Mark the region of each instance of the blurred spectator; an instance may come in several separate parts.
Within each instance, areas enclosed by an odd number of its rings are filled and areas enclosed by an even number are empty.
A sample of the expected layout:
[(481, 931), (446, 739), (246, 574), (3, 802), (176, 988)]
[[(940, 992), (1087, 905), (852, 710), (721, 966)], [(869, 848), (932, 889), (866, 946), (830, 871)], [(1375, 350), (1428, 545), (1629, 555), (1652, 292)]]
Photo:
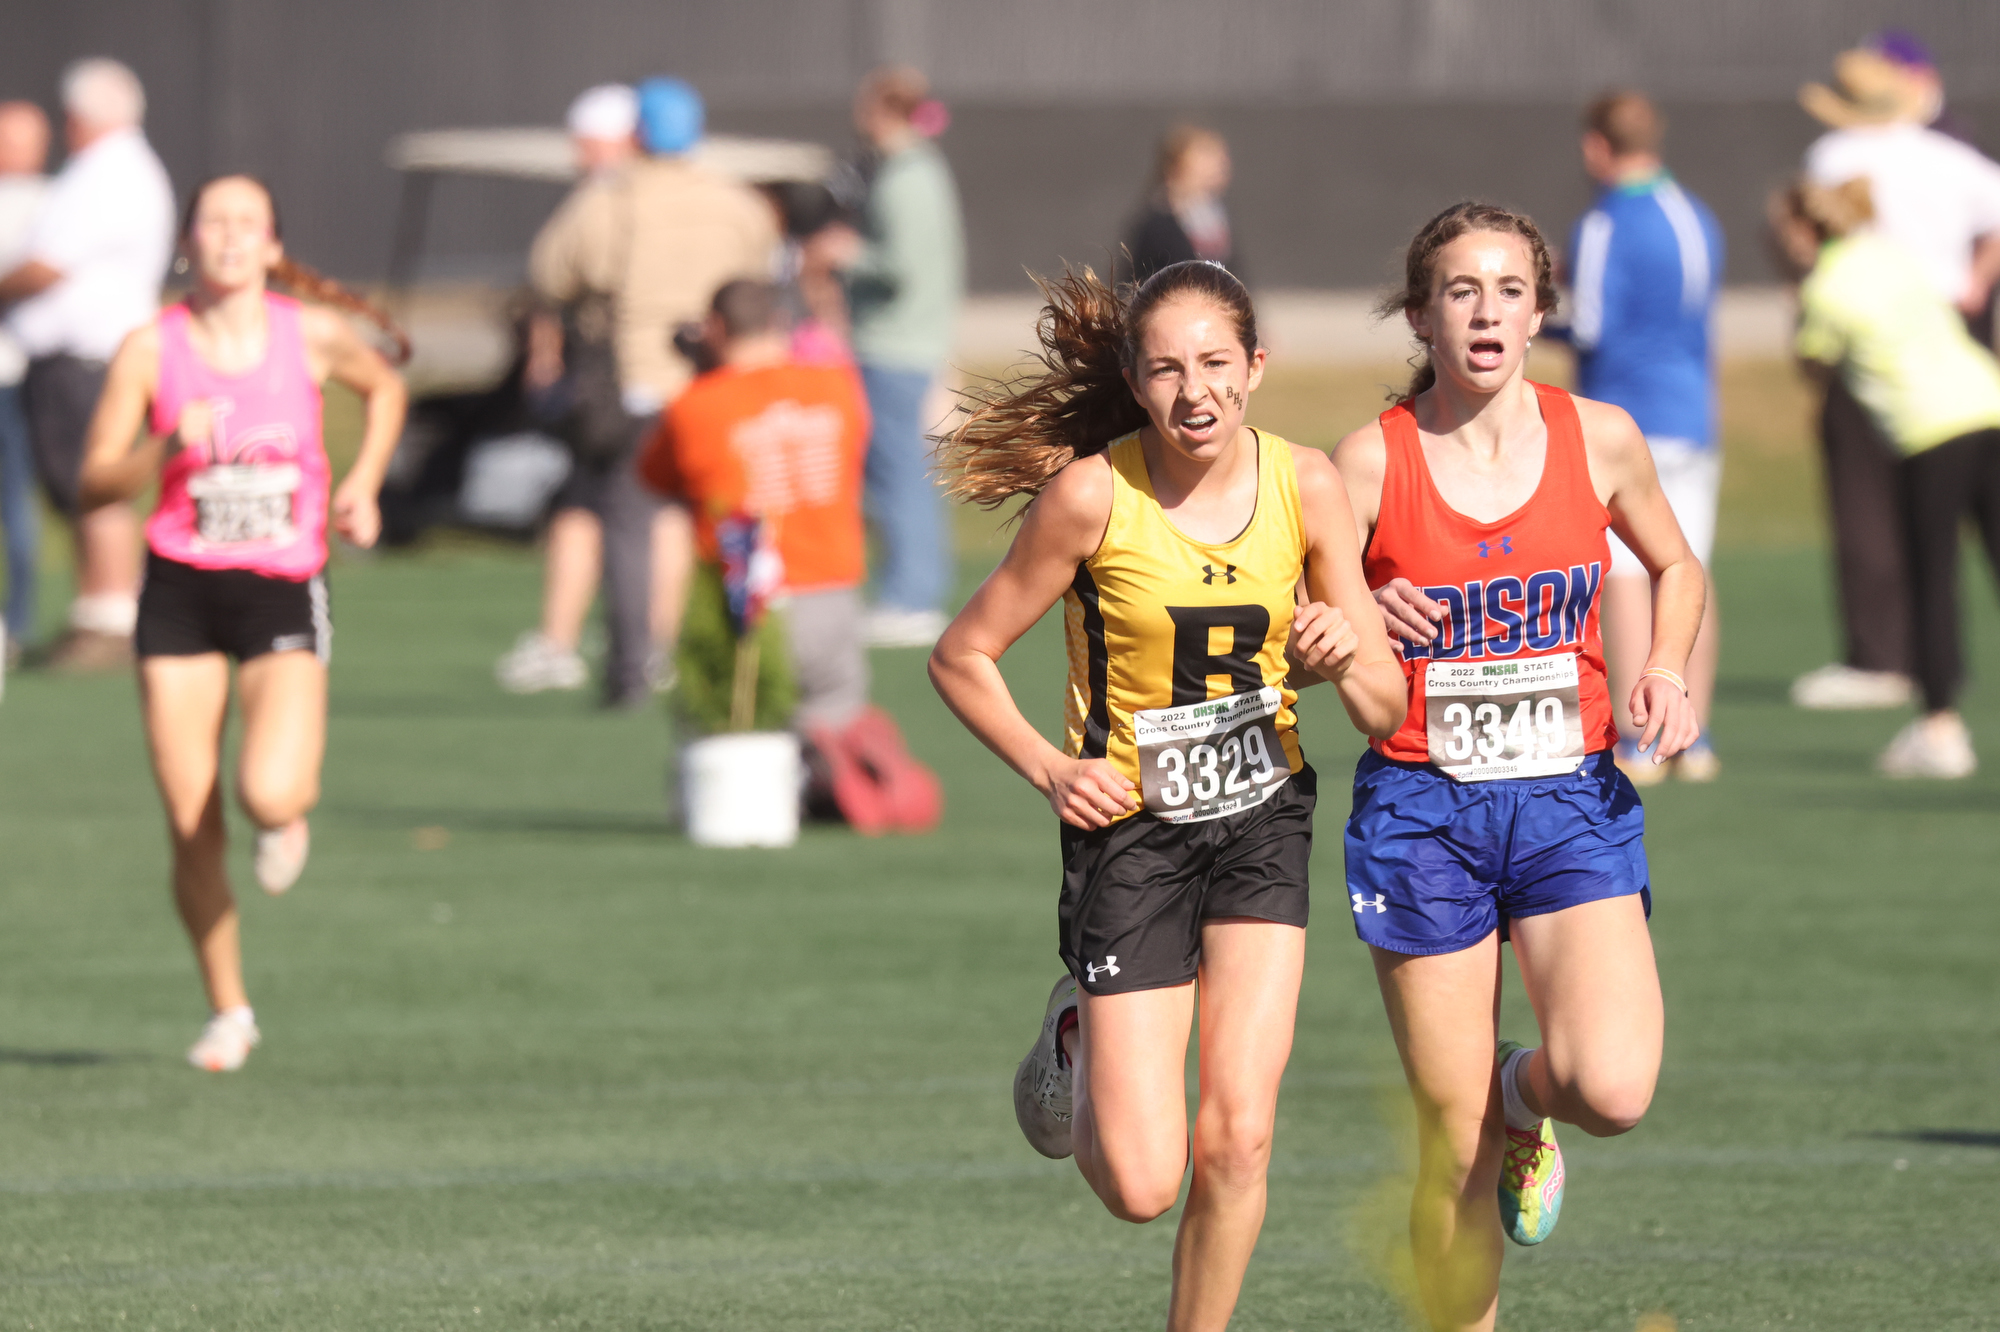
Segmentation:
[(867, 508), (881, 539), (883, 563), (876, 576), (876, 605), (868, 619), (868, 639), (879, 646), (929, 646), (943, 630), (945, 601), (955, 567), (942, 498), (934, 482), (924, 403), (948, 355), (964, 286), (964, 243), (958, 195), (948, 162), (918, 125), (942, 126), (941, 108), (929, 101), (926, 78), (910, 67), (889, 67), (873, 72), (859, 88), (854, 105), (855, 126), (880, 159), (868, 193), (861, 237), (846, 231), (844, 261), (853, 339), (873, 422), (866, 469)]
[(1129, 257), (1117, 265), (1132, 282), (1140, 283), (1160, 269), (1181, 261), (1209, 259), (1242, 276), (1224, 197), (1231, 181), (1232, 165), (1226, 141), (1213, 130), (1182, 123), (1169, 130), (1160, 143), (1152, 187), (1145, 207), (1132, 224), (1125, 244)]
[[(546, 537), (541, 623), (538, 629), (524, 633), (496, 665), (496, 677), (504, 688), (517, 693), (582, 688), (589, 672), (579, 649), (584, 624), (598, 589), (602, 567), (602, 525), (597, 515), (615, 457), (591, 456), (573, 449), (571, 471), (554, 499)], [(628, 85), (610, 84), (590, 88), (573, 100), (566, 117), (584, 189), (600, 177), (614, 175), (638, 154), (638, 96)], [(546, 396), (562, 377), (562, 321), (554, 313), (539, 311), (528, 316), (523, 387), (531, 396)]]
[(40, 479), (53, 505), (72, 524), (77, 554), (77, 594), (69, 613), (70, 630), (48, 659), (55, 669), (109, 669), (129, 664), (140, 574), (140, 539), (133, 505), (121, 502), (79, 513), (77, 490), (85, 435), (112, 355), (127, 332), (153, 317), (175, 237), (174, 201), (167, 173), (143, 135), (145, 93), (131, 69), (111, 59), (93, 58), (70, 65), (61, 83), (69, 157), (47, 192), (30, 234), (25, 259), (0, 277), (0, 307), (7, 308), (9, 328), (29, 358), (24, 384), (30, 435)]
[(2000, 167), (1969, 146), (1923, 124), (1932, 109), (1925, 90), (1903, 67), (1869, 50), (1845, 51), (1835, 62), (1836, 87), (1810, 83), (1799, 92), (1802, 106), (1831, 129), (1806, 151), (1805, 172), (1817, 184), (1833, 186), (1858, 177), (1868, 179), (1875, 204), (1874, 229), (1903, 244), (1924, 268), (1934, 286), (1976, 324), (1974, 334), (1990, 344), (1991, 325), (1984, 322), (1995, 281), (2000, 278)]
[(794, 722), (818, 755), (835, 803), (850, 823), (866, 832), (933, 826), (939, 807), (936, 780), (905, 752), (893, 719), (868, 705), (869, 676), (859, 589), (865, 575), (861, 489), (868, 424), (863, 396), (850, 368), (801, 362), (793, 356), (779, 288), (768, 282), (734, 281), (717, 291), (703, 333), (720, 366), (700, 376), (668, 410), (640, 462), (640, 474), (655, 490), (688, 504), (695, 516), (697, 548), (703, 561), (718, 562), (717, 524), (738, 515), (764, 522), (785, 572), (780, 591), (799, 700)]
[[(21, 391), (27, 358), (17, 339), (5, 328), (0, 326), (0, 517), (7, 571), (3, 651), (10, 661), (35, 635), (39, 531), (38, 503), (33, 488), (33, 466)], [(10, 272), (26, 258), (30, 232), (47, 185), (44, 175), (50, 128), (41, 108), (29, 101), (0, 102), (0, 273)]]
[[(590, 430), (589, 452), (601, 457), (604, 483), (593, 505), (602, 523), (608, 647), (605, 688), (608, 703), (635, 706), (669, 678), (664, 647), (675, 633), (690, 557), (687, 515), (676, 506), (663, 511), (632, 473), (635, 453), (658, 412), (677, 397), (689, 379), (690, 367), (672, 348), (677, 325), (702, 318), (712, 293), (731, 277), (768, 277), (779, 237), (770, 209), (752, 190), (688, 161), (703, 134), (704, 110), (697, 92), (677, 79), (655, 78), (638, 87), (641, 157), (580, 184), (537, 237), (530, 255), (530, 277), (540, 296), (572, 308), (562, 352), (574, 412), (611, 425)], [(585, 375), (587, 340), (608, 352), (609, 375)]]
[(1896, 65), (1916, 88), (1920, 100), (1917, 122), (1966, 143), (1972, 143), (1970, 128), (1947, 106), (1942, 78), (1928, 45), (1907, 30), (1885, 29), (1869, 36), (1863, 47)]
[[(1868, 180), (1873, 204), (1872, 229), (1906, 248), (1941, 298), (1961, 309), (1981, 342), (1991, 346), (1991, 324), (1985, 315), (2000, 262), (2000, 168), (1969, 147), (1921, 124), (1931, 111), (1925, 92), (1901, 67), (1873, 51), (1858, 48), (1836, 58), (1834, 86), (1810, 84), (1800, 90), (1800, 105), (1830, 128), (1806, 153), (1805, 172), (1810, 181), (1829, 188), (1857, 178)], [(1821, 425), (1845, 642), (1844, 659), (1803, 676), (1792, 686), (1795, 703), (1812, 708), (1900, 707), (1910, 696), (1911, 609), (1907, 600), (1895, 451), (1841, 378), (1828, 385)]]
[[(1599, 187), (1598, 199), (1576, 225), (1570, 246), (1573, 298), (1569, 336), (1577, 354), (1579, 393), (1627, 409), (1646, 436), (1663, 490), (1697, 558), (1707, 567), (1712, 553), (1721, 473), (1710, 336), (1713, 306), (1722, 278), (1724, 247), (1720, 226), (1705, 204), (1681, 188), (1662, 162), (1665, 121), (1645, 95), (1617, 90), (1600, 97), (1587, 109), (1580, 150), (1586, 172)], [(1640, 759), (1627, 702), (1651, 641), (1651, 581), (1644, 567), (1619, 538), (1611, 534), (1612, 567), (1605, 583), (1603, 615), (1615, 711), (1622, 735), (1616, 758), (1636, 783), (1664, 780), (1669, 769)], [(1673, 773), (1685, 780), (1709, 780), (1718, 766), (1707, 732), (1718, 657), (1718, 614), (1712, 576), (1707, 613), (1686, 670), (1688, 690), (1703, 728), (1701, 740), (1673, 760)]]
[(1896, 777), (1963, 778), (1977, 768), (1969, 734), (1955, 707), (1963, 679), (1958, 582), (1961, 522), (1975, 516), (1996, 572), (2000, 574), (2000, 365), (1968, 333), (1922, 264), (1897, 242), (1865, 228), (1872, 212), (1868, 182), (1858, 179), (1831, 188), (1803, 180), (1774, 200), (1773, 225), (1788, 256), (1807, 273), (1800, 290), (1801, 318), (1796, 344), (1801, 360), (1825, 379), (1838, 377), (1900, 452), (1899, 475), (1914, 630), (1911, 649), (1923, 695), (1923, 715), (1901, 731), (1877, 760), (1881, 771)]
[(777, 274), (791, 336), (792, 358), (811, 364), (852, 364), (846, 296), (839, 272), (839, 231), (846, 220), (840, 203), (830, 187), (817, 181), (783, 181), (761, 186), (780, 220), (786, 239)]

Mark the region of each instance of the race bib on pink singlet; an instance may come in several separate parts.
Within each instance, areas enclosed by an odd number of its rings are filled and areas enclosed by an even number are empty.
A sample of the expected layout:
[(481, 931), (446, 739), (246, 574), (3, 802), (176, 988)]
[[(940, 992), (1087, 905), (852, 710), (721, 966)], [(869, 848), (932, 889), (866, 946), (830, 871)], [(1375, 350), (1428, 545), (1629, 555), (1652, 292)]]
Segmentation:
[(214, 464), (188, 477), (187, 492), (195, 507), (197, 539), (205, 546), (231, 546), (252, 543), (287, 544), (296, 538), (295, 503), (302, 476), (300, 467), (289, 463), (273, 465), (241, 464)]
[(1429, 761), (1445, 774), (1463, 782), (1566, 774), (1577, 770), (1585, 756), (1576, 653), (1564, 653), (1521, 660), (1492, 662), (1430, 661), (1425, 673), (1426, 729)]

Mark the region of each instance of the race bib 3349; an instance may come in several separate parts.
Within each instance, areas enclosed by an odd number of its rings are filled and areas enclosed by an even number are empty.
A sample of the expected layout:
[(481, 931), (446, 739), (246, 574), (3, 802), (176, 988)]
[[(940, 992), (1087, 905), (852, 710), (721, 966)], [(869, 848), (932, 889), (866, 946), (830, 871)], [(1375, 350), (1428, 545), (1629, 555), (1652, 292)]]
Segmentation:
[(1445, 774), (1464, 782), (1509, 778), (1558, 775), (1576, 771), (1585, 756), (1576, 653), (1564, 653), (1520, 660), (1493, 662), (1430, 661), (1425, 671), (1426, 729), (1430, 761)]

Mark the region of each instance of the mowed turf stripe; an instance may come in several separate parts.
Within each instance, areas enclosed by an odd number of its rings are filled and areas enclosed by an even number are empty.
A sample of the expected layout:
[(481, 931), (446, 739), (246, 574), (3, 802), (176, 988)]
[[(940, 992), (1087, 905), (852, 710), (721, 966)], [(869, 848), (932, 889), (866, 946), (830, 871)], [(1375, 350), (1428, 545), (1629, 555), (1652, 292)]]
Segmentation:
[[(376, 1329), (1141, 1329), (1159, 1325), (1176, 1213), (1143, 1228), (1109, 1219), (1069, 1164), (1035, 1158), (1015, 1131), (1007, 1085), (1054, 973), (1055, 836), (1046, 805), (943, 714), (913, 652), (876, 654), (877, 691), (944, 779), (951, 807), (937, 836), (869, 841), (815, 828), (790, 852), (733, 854), (688, 848), (665, 819), (666, 728), (660, 716), (605, 716), (584, 696), (504, 697), (490, 664), (534, 614), (536, 567), (520, 554), (445, 551), (337, 569), (332, 738), (312, 868), (287, 899), (243, 901), (250, 979), (268, 1042), (240, 1077), (202, 1078), (178, 1064), (202, 1017), (191, 965), (166, 899), (164, 845), (128, 680), (11, 679), (0, 719), (0, 1191), (0, 1318), (55, 1328)], [(1566, 1132), (1573, 1179), (1561, 1231), (1541, 1249), (1508, 1253), (1506, 1327), (1623, 1332), (1661, 1308), (1694, 1330), (1786, 1325), (1836, 1332), (1990, 1327), (2000, 1291), (1992, 1218), (2000, 1045), (1991, 960), (2000, 929), (2000, 768), (1953, 787), (1887, 784), (1868, 765), (1904, 716), (1794, 713), (1785, 683), (1827, 657), (1823, 557), (1805, 552), (1722, 556), (1727, 654), (1716, 727), (1723, 781), (1646, 793), (1658, 949), (1669, 1002), (1667, 1059), (1651, 1116), (1632, 1135), (1604, 1143)], [(1301, 701), (1307, 753), (1327, 779), (1313, 866), (1317, 899), (1295, 1051), (1282, 1099), (1268, 1221), (1233, 1329), (1401, 1329), (1387, 1273), (1407, 1221), (1407, 1097), (1340, 881), (1341, 788), (1358, 749), (1327, 690)], [(1033, 722), (1058, 725), (1063, 658), (1052, 618), (1004, 663)], [(1984, 578), (1969, 584), (1975, 669), (1993, 675), (2000, 648)], [(2000, 745), (1995, 690), (1975, 683), (1966, 712), (1981, 747)], [(1502, 1030), (1533, 1034), (1512, 981)]]

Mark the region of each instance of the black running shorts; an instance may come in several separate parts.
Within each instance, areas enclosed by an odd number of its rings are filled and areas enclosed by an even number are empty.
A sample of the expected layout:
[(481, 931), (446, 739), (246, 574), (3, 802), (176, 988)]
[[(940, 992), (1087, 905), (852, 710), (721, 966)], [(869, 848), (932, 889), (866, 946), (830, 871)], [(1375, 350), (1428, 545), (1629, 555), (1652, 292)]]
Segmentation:
[(134, 647), (139, 657), (200, 655), (218, 651), (243, 662), (267, 653), (298, 650), (313, 651), (323, 664), (329, 660), (332, 634), (324, 573), (301, 582), (274, 578), (247, 570), (198, 568), (149, 553), (139, 605)]
[(1306, 765), (1278, 793), (1253, 810), (1192, 824), (1168, 824), (1143, 812), (1098, 830), (1061, 826), (1063, 876), (1059, 908), (1060, 956), (1081, 987), (1095, 996), (1180, 985), (1197, 977), (1203, 922), (1221, 917), (1247, 917), (1306, 927), (1309, 902), (1308, 869), (1316, 795), (1316, 772)]

